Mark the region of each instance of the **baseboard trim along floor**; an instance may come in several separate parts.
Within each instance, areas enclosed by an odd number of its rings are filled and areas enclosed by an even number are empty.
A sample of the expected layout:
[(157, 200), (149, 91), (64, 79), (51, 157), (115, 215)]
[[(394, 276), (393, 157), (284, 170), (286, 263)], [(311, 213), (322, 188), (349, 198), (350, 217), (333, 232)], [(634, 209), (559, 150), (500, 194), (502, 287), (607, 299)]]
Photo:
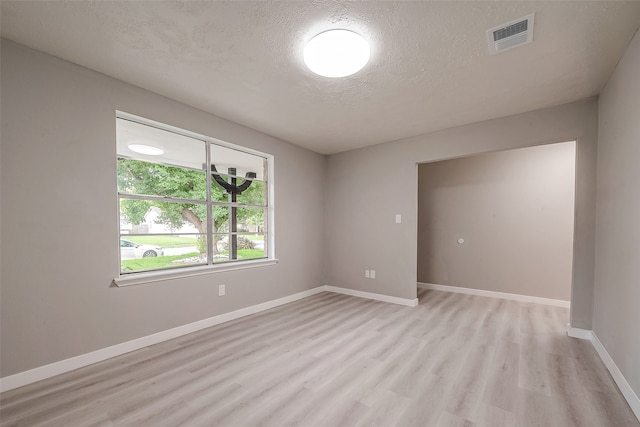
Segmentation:
[(576, 338), (590, 341), (606, 367), (637, 418), (640, 422), (640, 399), (634, 391), (614, 361), (593, 331), (568, 326), (567, 332), (568, 336)]
[(592, 331), (573, 327), (569, 324), (567, 330), (567, 335), (571, 337), (585, 340), (592, 341), (593, 337)]
[(559, 300), (523, 295), (484, 290), (434, 284), (418, 282), (418, 286), (419, 288), (466, 294), (496, 298), (535, 303), (568, 308), (570, 307), (570, 301)]
[(595, 333), (592, 332), (592, 337), (591, 342), (605, 365), (611, 374), (616, 384), (627, 401), (633, 412), (640, 422), (640, 399), (636, 393), (633, 390), (614, 361), (598, 338)]
[(4, 392), (49, 378), (102, 361), (159, 343), (207, 328), (289, 303), (323, 292), (331, 292), (391, 303), (414, 307), (418, 305), (418, 299), (407, 299), (379, 294), (323, 285), (315, 288), (274, 300), (215, 316), (143, 337), (66, 359), (9, 376), (0, 379), (0, 392)]
[(326, 286), (326, 291), (342, 294), (368, 299), (397, 304), (412, 307), (418, 306), (418, 299), (408, 299), (396, 297), (380, 294), (349, 289), (331, 286)]

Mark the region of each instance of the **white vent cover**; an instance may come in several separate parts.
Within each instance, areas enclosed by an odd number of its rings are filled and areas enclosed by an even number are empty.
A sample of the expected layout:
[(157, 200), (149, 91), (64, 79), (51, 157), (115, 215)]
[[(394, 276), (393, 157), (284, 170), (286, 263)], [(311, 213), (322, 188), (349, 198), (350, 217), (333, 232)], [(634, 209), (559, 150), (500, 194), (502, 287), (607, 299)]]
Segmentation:
[(532, 42), (533, 38), (534, 14), (531, 14), (525, 17), (515, 20), (489, 30), (487, 32), (490, 53), (495, 54), (522, 45)]

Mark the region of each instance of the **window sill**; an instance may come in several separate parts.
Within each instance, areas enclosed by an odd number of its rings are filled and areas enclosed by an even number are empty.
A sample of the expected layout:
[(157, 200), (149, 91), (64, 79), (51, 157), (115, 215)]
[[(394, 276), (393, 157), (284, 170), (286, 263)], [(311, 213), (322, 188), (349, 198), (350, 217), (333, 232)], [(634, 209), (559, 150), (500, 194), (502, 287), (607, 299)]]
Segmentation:
[(123, 287), (176, 279), (187, 277), (197, 276), (244, 269), (260, 267), (277, 264), (279, 259), (261, 259), (261, 260), (237, 262), (233, 263), (203, 266), (181, 269), (135, 273), (123, 275), (114, 278), (113, 283), (118, 287)]

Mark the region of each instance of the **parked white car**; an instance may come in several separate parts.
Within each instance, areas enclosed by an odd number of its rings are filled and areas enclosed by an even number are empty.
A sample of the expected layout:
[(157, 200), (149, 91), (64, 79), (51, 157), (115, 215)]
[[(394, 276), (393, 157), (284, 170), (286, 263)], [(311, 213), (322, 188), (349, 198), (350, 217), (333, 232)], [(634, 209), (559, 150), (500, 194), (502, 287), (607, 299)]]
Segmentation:
[(138, 244), (132, 242), (124, 239), (120, 239), (121, 260), (127, 260), (141, 258), (161, 256), (164, 254), (163, 248), (150, 245)]

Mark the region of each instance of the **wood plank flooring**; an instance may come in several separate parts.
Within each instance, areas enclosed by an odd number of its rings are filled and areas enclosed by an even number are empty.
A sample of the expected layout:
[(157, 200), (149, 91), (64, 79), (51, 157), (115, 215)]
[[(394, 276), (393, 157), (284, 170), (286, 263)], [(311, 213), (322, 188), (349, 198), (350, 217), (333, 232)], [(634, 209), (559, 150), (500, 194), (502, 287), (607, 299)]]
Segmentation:
[(411, 308), (326, 292), (277, 308), (181, 337), (21, 388), (0, 394), (0, 426), (8, 426), (336, 426), (429, 426), (442, 427), (465, 426), (640, 426), (590, 343), (565, 336), (568, 309), (475, 296), (427, 290), (419, 290), (420, 306)]

